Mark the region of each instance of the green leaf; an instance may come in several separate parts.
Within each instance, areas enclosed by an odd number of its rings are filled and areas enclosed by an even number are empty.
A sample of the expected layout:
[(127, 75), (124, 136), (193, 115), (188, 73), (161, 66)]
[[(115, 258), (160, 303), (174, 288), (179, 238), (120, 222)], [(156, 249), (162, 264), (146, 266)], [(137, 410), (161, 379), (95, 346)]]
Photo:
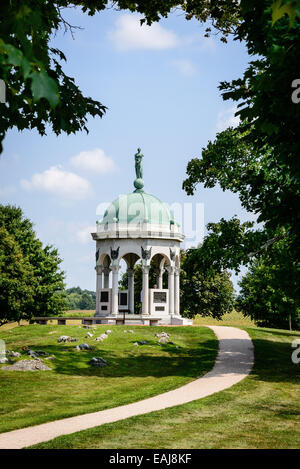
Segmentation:
[(31, 75), (32, 82), (31, 85), (31, 90), (33, 95), (34, 101), (38, 101), (39, 99), (43, 98), (47, 99), (50, 104), (52, 108), (56, 107), (59, 101), (59, 97), (57, 83), (44, 71), (39, 72), (33, 72)]
[(294, 7), (290, 4), (283, 4), (282, 6), (282, 0), (276, 0), (272, 5), (272, 26), (283, 16), (286, 14), (289, 16), (290, 20), (290, 25), (291, 27), (294, 23), (295, 17), (296, 15)]

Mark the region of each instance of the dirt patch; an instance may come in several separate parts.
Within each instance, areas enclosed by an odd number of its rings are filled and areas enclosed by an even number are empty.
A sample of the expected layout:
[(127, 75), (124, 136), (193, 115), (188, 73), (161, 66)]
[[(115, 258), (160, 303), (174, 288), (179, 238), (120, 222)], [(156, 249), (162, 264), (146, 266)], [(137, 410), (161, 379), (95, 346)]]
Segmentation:
[(32, 360), (26, 359), (17, 362), (12, 365), (10, 365), (2, 367), (3, 370), (20, 371), (48, 371), (52, 369), (45, 365), (43, 361), (39, 359)]

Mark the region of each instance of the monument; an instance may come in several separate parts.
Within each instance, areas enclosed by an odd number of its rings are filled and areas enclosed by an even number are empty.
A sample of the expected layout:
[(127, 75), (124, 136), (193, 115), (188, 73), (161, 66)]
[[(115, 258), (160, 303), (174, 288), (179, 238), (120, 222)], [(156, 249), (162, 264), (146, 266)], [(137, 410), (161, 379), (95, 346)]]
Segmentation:
[[(143, 155), (139, 147), (135, 156), (135, 166), (136, 178), (133, 183), (135, 189), (132, 193), (120, 196), (112, 202), (105, 212), (102, 220), (97, 222), (97, 231), (91, 235), (96, 242), (96, 306), (95, 323), (112, 324), (128, 323), (133, 324), (192, 324), (191, 320), (181, 317), (180, 312), (180, 244), (184, 238), (179, 226), (172, 217), (169, 208), (156, 197), (144, 191), (143, 169), (142, 164)], [(135, 311), (134, 302), (134, 276), (136, 263), (140, 261), (142, 265), (142, 272), (141, 311)], [(121, 258), (127, 263), (128, 290), (119, 290), (119, 273)], [(149, 285), (149, 275), (150, 265), (154, 266), (156, 274), (156, 285)], [(166, 270), (168, 274), (167, 288), (163, 288), (163, 274)]]

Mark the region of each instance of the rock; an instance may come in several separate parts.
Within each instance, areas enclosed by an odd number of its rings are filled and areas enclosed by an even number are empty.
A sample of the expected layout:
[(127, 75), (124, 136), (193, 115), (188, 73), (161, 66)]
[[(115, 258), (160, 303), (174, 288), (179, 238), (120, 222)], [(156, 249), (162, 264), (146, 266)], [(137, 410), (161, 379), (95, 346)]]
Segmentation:
[(48, 353), (45, 352), (41, 350), (39, 350), (35, 352), (40, 356), (48, 356)]
[(64, 342), (74, 342), (79, 340), (77, 338), (73, 338), (69, 336), (63, 336), (65, 335), (61, 336), (60, 336), (57, 341), (60, 343), (62, 342), (66, 343)]
[(76, 347), (75, 345), (75, 349), (78, 351), (80, 351), (81, 350), (79, 346), (77, 345)]
[(133, 345), (134, 346), (138, 346), (139, 345), (138, 342), (134, 342)]
[(4, 357), (0, 358), (0, 364), (3, 364), (8, 362), (9, 361), (8, 358)]
[(160, 338), (159, 341), (160, 344), (167, 344), (169, 341), (168, 337), (164, 337), (164, 336)]
[(93, 337), (93, 334), (89, 332), (87, 332), (87, 337), (91, 337), (89, 338)]
[(22, 350), (25, 351), (29, 350), (29, 347), (28, 346), (24, 346), (23, 345)]
[(159, 338), (166, 337), (166, 338), (170, 338), (170, 335), (167, 333), (163, 331), (164, 332), (159, 333), (158, 332), (155, 336)]
[(93, 357), (89, 362), (92, 366), (103, 367), (103, 366), (107, 366), (109, 364), (106, 360), (101, 357)]
[(112, 333), (112, 331), (111, 330), (107, 330), (106, 332), (105, 330), (105, 334), (107, 334), (107, 335)]
[(28, 349), (26, 353), (32, 358), (37, 359), (39, 358), (38, 352), (37, 354), (35, 351), (34, 351), (29, 349), (29, 351)]
[(99, 338), (105, 339), (108, 338), (108, 335), (104, 333), (100, 335)]
[(147, 341), (143, 340), (142, 341), (141, 339), (140, 344), (143, 345), (147, 344)]
[(57, 340), (58, 343), (65, 342), (66, 342), (70, 341), (71, 337), (70, 336), (66, 336), (62, 335), (64, 336), (60, 336)]
[(2, 369), (14, 371), (48, 371), (52, 369), (50, 368), (44, 364), (44, 362), (40, 359), (38, 359), (32, 360), (25, 359), (23, 360), (18, 361), (12, 365), (2, 367)]
[(128, 330), (129, 333), (134, 333), (134, 331), (132, 330)]
[(8, 356), (10, 357), (14, 357), (17, 358), (21, 357), (21, 353), (13, 351), (9, 351), (11, 352), (8, 352)]
[(99, 336), (99, 337), (96, 338), (96, 341), (103, 342), (104, 339), (103, 338)]
[(48, 357), (45, 357), (45, 360), (54, 360), (54, 357), (52, 356)]
[(82, 350), (91, 350), (92, 348), (89, 344), (85, 343), (81, 344), (79, 344), (79, 348)]

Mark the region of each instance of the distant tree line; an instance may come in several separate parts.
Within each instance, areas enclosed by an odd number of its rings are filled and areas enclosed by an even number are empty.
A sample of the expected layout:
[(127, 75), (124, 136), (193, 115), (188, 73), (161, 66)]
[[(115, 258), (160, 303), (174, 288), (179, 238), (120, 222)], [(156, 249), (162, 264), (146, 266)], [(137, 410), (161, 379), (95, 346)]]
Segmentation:
[(96, 292), (87, 290), (82, 290), (78, 285), (77, 287), (73, 287), (66, 290), (67, 300), (67, 305), (68, 303), (67, 309), (74, 310), (78, 309), (81, 310), (95, 310), (96, 304)]

